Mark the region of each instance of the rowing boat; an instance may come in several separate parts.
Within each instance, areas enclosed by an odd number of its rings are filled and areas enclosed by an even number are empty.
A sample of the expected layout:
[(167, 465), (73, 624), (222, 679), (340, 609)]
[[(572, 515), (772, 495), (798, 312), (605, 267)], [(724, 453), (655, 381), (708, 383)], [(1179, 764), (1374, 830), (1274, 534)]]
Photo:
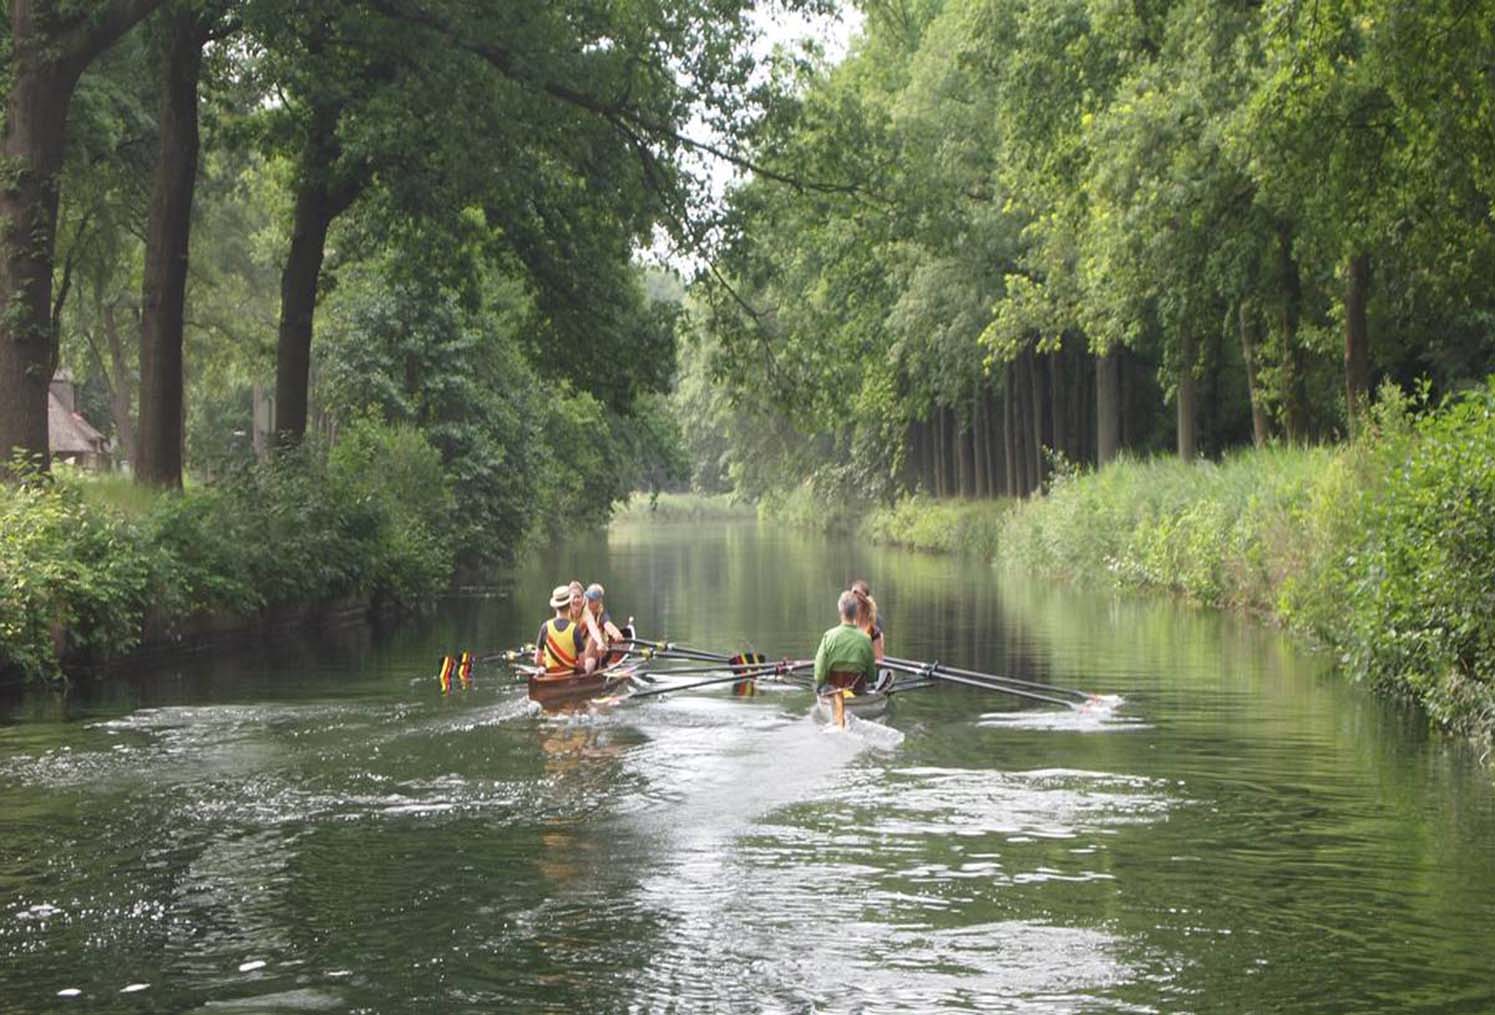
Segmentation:
[(643, 662), (625, 653), (620, 659), (591, 673), (569, 671), (548, 673), (538, 666), (520, 665), (514, 668), (526, 677), (530, 699), (543, 705), (556, 704), (606, 693), (620, 687), (641, 670)]
[(884, 691), (868, 691), (858, 694), (842, 689), (836, 689), (817, 695), (814, 713), (817, 719), (840, 726), (845, 726), (844, 716), (848, 714), (864, 719), (876, 718), (885, 714), (891, 702), (891, 696)]

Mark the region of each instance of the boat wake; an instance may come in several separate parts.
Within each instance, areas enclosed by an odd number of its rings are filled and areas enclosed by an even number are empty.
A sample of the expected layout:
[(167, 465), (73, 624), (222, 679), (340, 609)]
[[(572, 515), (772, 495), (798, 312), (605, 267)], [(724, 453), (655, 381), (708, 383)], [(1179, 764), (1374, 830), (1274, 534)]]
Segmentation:
[(905, 734), (898, 730), (869, 719), (864, 719), (848, 712), (845, 716), (845, 727), (838, 727), (834, 722), (826, 722), (822, 728), (824, 732), (830, 735), (847, 735), (856, 738), (875, 750), (890, 752), (897, 749), (905, 740)]
[(1013, 712), (992, 712), (980, 714), (977, 726), (1025, 729), (1091, 732), (1128, 731), (1148, 729), (1150, 725), (1138, 717), (1115, 714), (1125, 699), (1118, 695), (1095, 696), (1084, 704), (1072, 710), (1028, 710)]

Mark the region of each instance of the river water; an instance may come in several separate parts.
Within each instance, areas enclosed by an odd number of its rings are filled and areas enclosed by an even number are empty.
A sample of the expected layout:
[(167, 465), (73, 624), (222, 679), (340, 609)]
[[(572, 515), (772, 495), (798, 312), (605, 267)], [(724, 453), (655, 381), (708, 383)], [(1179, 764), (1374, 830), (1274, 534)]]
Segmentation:
[[(1495, 802), (1490, 771), (1466, 744), (1429, 734), (1415, 716), (1327, 673), (1322, 661), (1247, 621), (1013, 579), (974, 563), (859, 547), (738, 523), (630, 526), (538, 554), (488, 592), (449, 599), (427, 620), (273, 642), (254, 652), (205, 653), (90, 687), (65, 704), (41, 694), (7, 702), (0, 731), (0, 1011), (394, 1012), (533, 1011), (1495, 1012)], [(532, 639), (552, 584), (573, 576), (606, 582), (615, 612), (636, 615), (642, 634), (719, 649), (809, 655), (849, 577), (870, 579), (896, 653), (1122, 696), (1119, 707), (1072, 712), (951, 686), (907, 693), (883, 720), (836, 732), (815, 723), (804, 691), (768, 686), (752, 700), (705, 688), (584, 716), (538, 715), (502, 668), (480, 665), (473, 688), (442, 697), (435, 675), (444, 650), (488, 650)]]

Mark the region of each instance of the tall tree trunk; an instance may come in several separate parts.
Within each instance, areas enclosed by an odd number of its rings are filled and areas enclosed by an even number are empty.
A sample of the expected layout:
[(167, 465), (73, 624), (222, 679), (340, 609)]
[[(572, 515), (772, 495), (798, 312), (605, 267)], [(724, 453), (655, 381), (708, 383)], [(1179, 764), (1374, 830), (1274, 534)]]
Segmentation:
[(82, 20), (57, 18), (51, 4), (32, 0), (10, 0), (9, 87), (5, 105), (6, 121), (0, 156), (6, 167), (0, 191), (0, 477), (8, 477), (11, 454), (17, 450), (49, 467), (47, 393), (56, 358), (52, 298), (52, 279), (58, 199), (58, 177), (64, 157), (68, 108), (80, 75), (92, 60), (162, 0), (122, 0), (96, 5)]
[(1030, 347), (1026, 354), (1026, 370), (1031, 402), (1030, 408), (1031, 426), (1031, 479), (1030, 492), (1037, 490), (1042, 484), (1045, 472), (1042, 454), (1044, 443), (1044, 423), (1046, 415), (1043, 394), (1043, 375), (1037, 360), (1038, 356), (1034, 348)]
[(1049, 431), (1052, 435), (1052, 448), (1065, 456), (1069, 453), (1069, 429), (1066, 424), (1069, 413), (1069, 399), (1064, 398), (1064, 346), (1060, 343), (1060, 347), (1048, 354), (1048, 385)]
[(961, 438), (959, 444), (962, 463), (962, 473), (961, 494), (965, 497), (974, 497), (977, 493), (977, 483), (974, 415), (966, 419), (961, 429)]
[(945, 430), (944, 411), (943, 407), (936, 407), (932, 422), (934, 430), (935, 471), (933, 493), (938, 499), (946, 495), (947, 486), (946, 473)]
[(1346, 319), (1344, 360), (1346, 391), (1347, 420), (1351, 437), (1356, 433), (1360, 415), (1364, 412), (1370, 382), (1369, 343), (1366, 306), (1371, 278), (1371, 260), (1369, 254), (1361, 253), (1349, 260), (1345, 298), (1345, 315)]
[(182, 482), (184, 431), (183, 338), (191, 217), (199, 154), (198, 84), (208, 27), (188, 6), (178, 5), (170, 16), (161, 88), (159, 153), (148, 225), (142, 293), (139, 455), (136, 465), (136, 480), (158, 486), (180, 488)]
[(1264, 447), (1270, 436), (1267, 416), (1257, 375), (1258, 365), (1258, 349), (1257, 332), (1249, 301), (1242, 299), (1238, 309), (1239, 332), (1246, 375), (1252, 420), (1254, 446), (1258, 448)]
[(1180, 338), (1180, 362), (1176, 395), (1177, 425), (1177, 448), (1180, 458), (1191, 463), (1197, 455), (1198, 428), (1197, 381), (1194, 370), (1194, 363), (1197, 343), (1192, 332), (1186, 330)]
[(118, 324), (115, 304), (103, 305), (102, 316), (106, 340), (108, 344), (112, 369), (111, 399), (111, 410), (120, 449), (133, 468), (138, 459), (138, 453), (131, 411), (134, 400), (133, 384), (130, 371), (124, 355), (124, 343)]
[(1015, 372), (1010, 361), (1004, 365), (1004, 385), (1002, 397), (1003, 422), (1004, 472), (1005, 480), (1004, 491), (1008, 496), (1019, 497), (1018, 458), (1016, 446), (1015, 401)]
[(985, 454), (985, 464), (987, 480), (987, 496), (994, 498), (1001, 495), (1001, 474), (998, 468), (999, 447), (996, 438), (998, 433), (997, 422), (994, 418), (990, 382), (982, 384), (981, 393), (982, 414), (985, 427), (985, 439), (983, 443)]
[[(0, 191), (0, 218), (3, 222), (4, 257), (0, 259), (0, 475), (7, 475), (12, 451), (18, 449), (48, 468), (50, 462), (48, 442), (48, 391), (54, 363), (53, 331), (51, 318), (52, 269), (58, 201), (57, 176), (63, 160), (67, 109), (75, 82), (53, 65), (29, 66), (18, 59), (7, 104), (7, 129), (1, 150), (6, 163), (16, 168), (7, 172), (7, 183)], [(17, 11), (30, 5), (12, 3), (13, 32)]]
[(311, 350), (314, 316), (327, 235), (333, 220), (350, 206), (364, 186), (363, 176), (337, 172), (341, 149), (336, 137), (338, 110), (322, 106), (313, 112), (300, 162), (290, 248), (281, 281), (281, 306), (276, 365), (275, 420), (276, 441), (282, 447), (298, 445), (304, 438), (308, 419)]
[(1120, 350), (1114, 347), (1097, 360), (1096, 408), (1097, 412), (1097, 456), (1099, 465), (1104, 466), (1116, 457), (1120, 449)]
[(1297, 335), (1301, 314), (1302, 291), (1301, 278), (1292, 250), (1293, 235), (1290, 225), (1283, 223), (1278, 226), (1278, 276), (1280, 307), (1279, 324), (1283, 345), (1283, 379), (1282, 389), (1283, 421), (1288, 441), (1293, 444), (1307, 437), (1307, 411), (1302, 390), (1304, 369), (1297, 340)]
[(982, 390), (979, 386), (972, 400), (972, 444), (974, 460), (974, 493), (977, 498), (990, 497), (988, 434)]
[(919, 476), (924, 484), (924, 493), (934, 493), (934, 429), (926, 419), (919, 423)]
[(1029, 463), (1033, 461), (1026, 447), (1029, 443), (1029, 431), (1033, 425), (1033, 413), (1029, 409), (1029, 387), (1023, 371), (1023, 358), (1021, 354), (1012, 363), (1012, 496), (1026, 496), (1029, 491)]
[(964, 496), (969, 480), (965, 450), (965, 428), (956, 410), (952, 409), (952, 439), (954, 481), (953, 492), (956, 496)]

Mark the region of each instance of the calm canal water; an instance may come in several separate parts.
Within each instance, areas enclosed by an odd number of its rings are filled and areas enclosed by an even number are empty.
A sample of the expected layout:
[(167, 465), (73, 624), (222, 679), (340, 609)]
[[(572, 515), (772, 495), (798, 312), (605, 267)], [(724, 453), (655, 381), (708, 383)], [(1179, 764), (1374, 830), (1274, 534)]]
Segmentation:
[[(1466, 745), (1429, 735), (1416, 719), (1335, 678), (1273, 634), (1231, 618), (1008, 579), (978, 564), (849, 546), (739, 523), (632, 527), (546, 552), (505, 579), (498, 593), (451, 599), (432, 618), (384, 632), (345, 631), (231, 655), (204, 654), (128, 679), (95, 684), (65, 708), (44, 695), (7, 703), (0, 731), (0, 1011), (400, 1012), (555, 1011), (1495, 1012), (1495, 801), (1490, 772)], [(870, 578), (896, 653), (1122, 695), (1111, 714), (1062, 713), (952, 686), (904, 695), (881, 726), (830, 732), (811, 721), (805, 692), (773, 688), (748, 701), (709, 688), (581, 719), (538, 716), (502, 670), (480, 666), (474, 688), (442, 698), (435, 676), (442, 651), (509, 646), (532, 638), (552, 584), (573, 576), (604, 581), (616, 612), (636, 614), (642, 633), (726, 650), (749, 644), (776, 656), (809, 654), (847, 578)]]

